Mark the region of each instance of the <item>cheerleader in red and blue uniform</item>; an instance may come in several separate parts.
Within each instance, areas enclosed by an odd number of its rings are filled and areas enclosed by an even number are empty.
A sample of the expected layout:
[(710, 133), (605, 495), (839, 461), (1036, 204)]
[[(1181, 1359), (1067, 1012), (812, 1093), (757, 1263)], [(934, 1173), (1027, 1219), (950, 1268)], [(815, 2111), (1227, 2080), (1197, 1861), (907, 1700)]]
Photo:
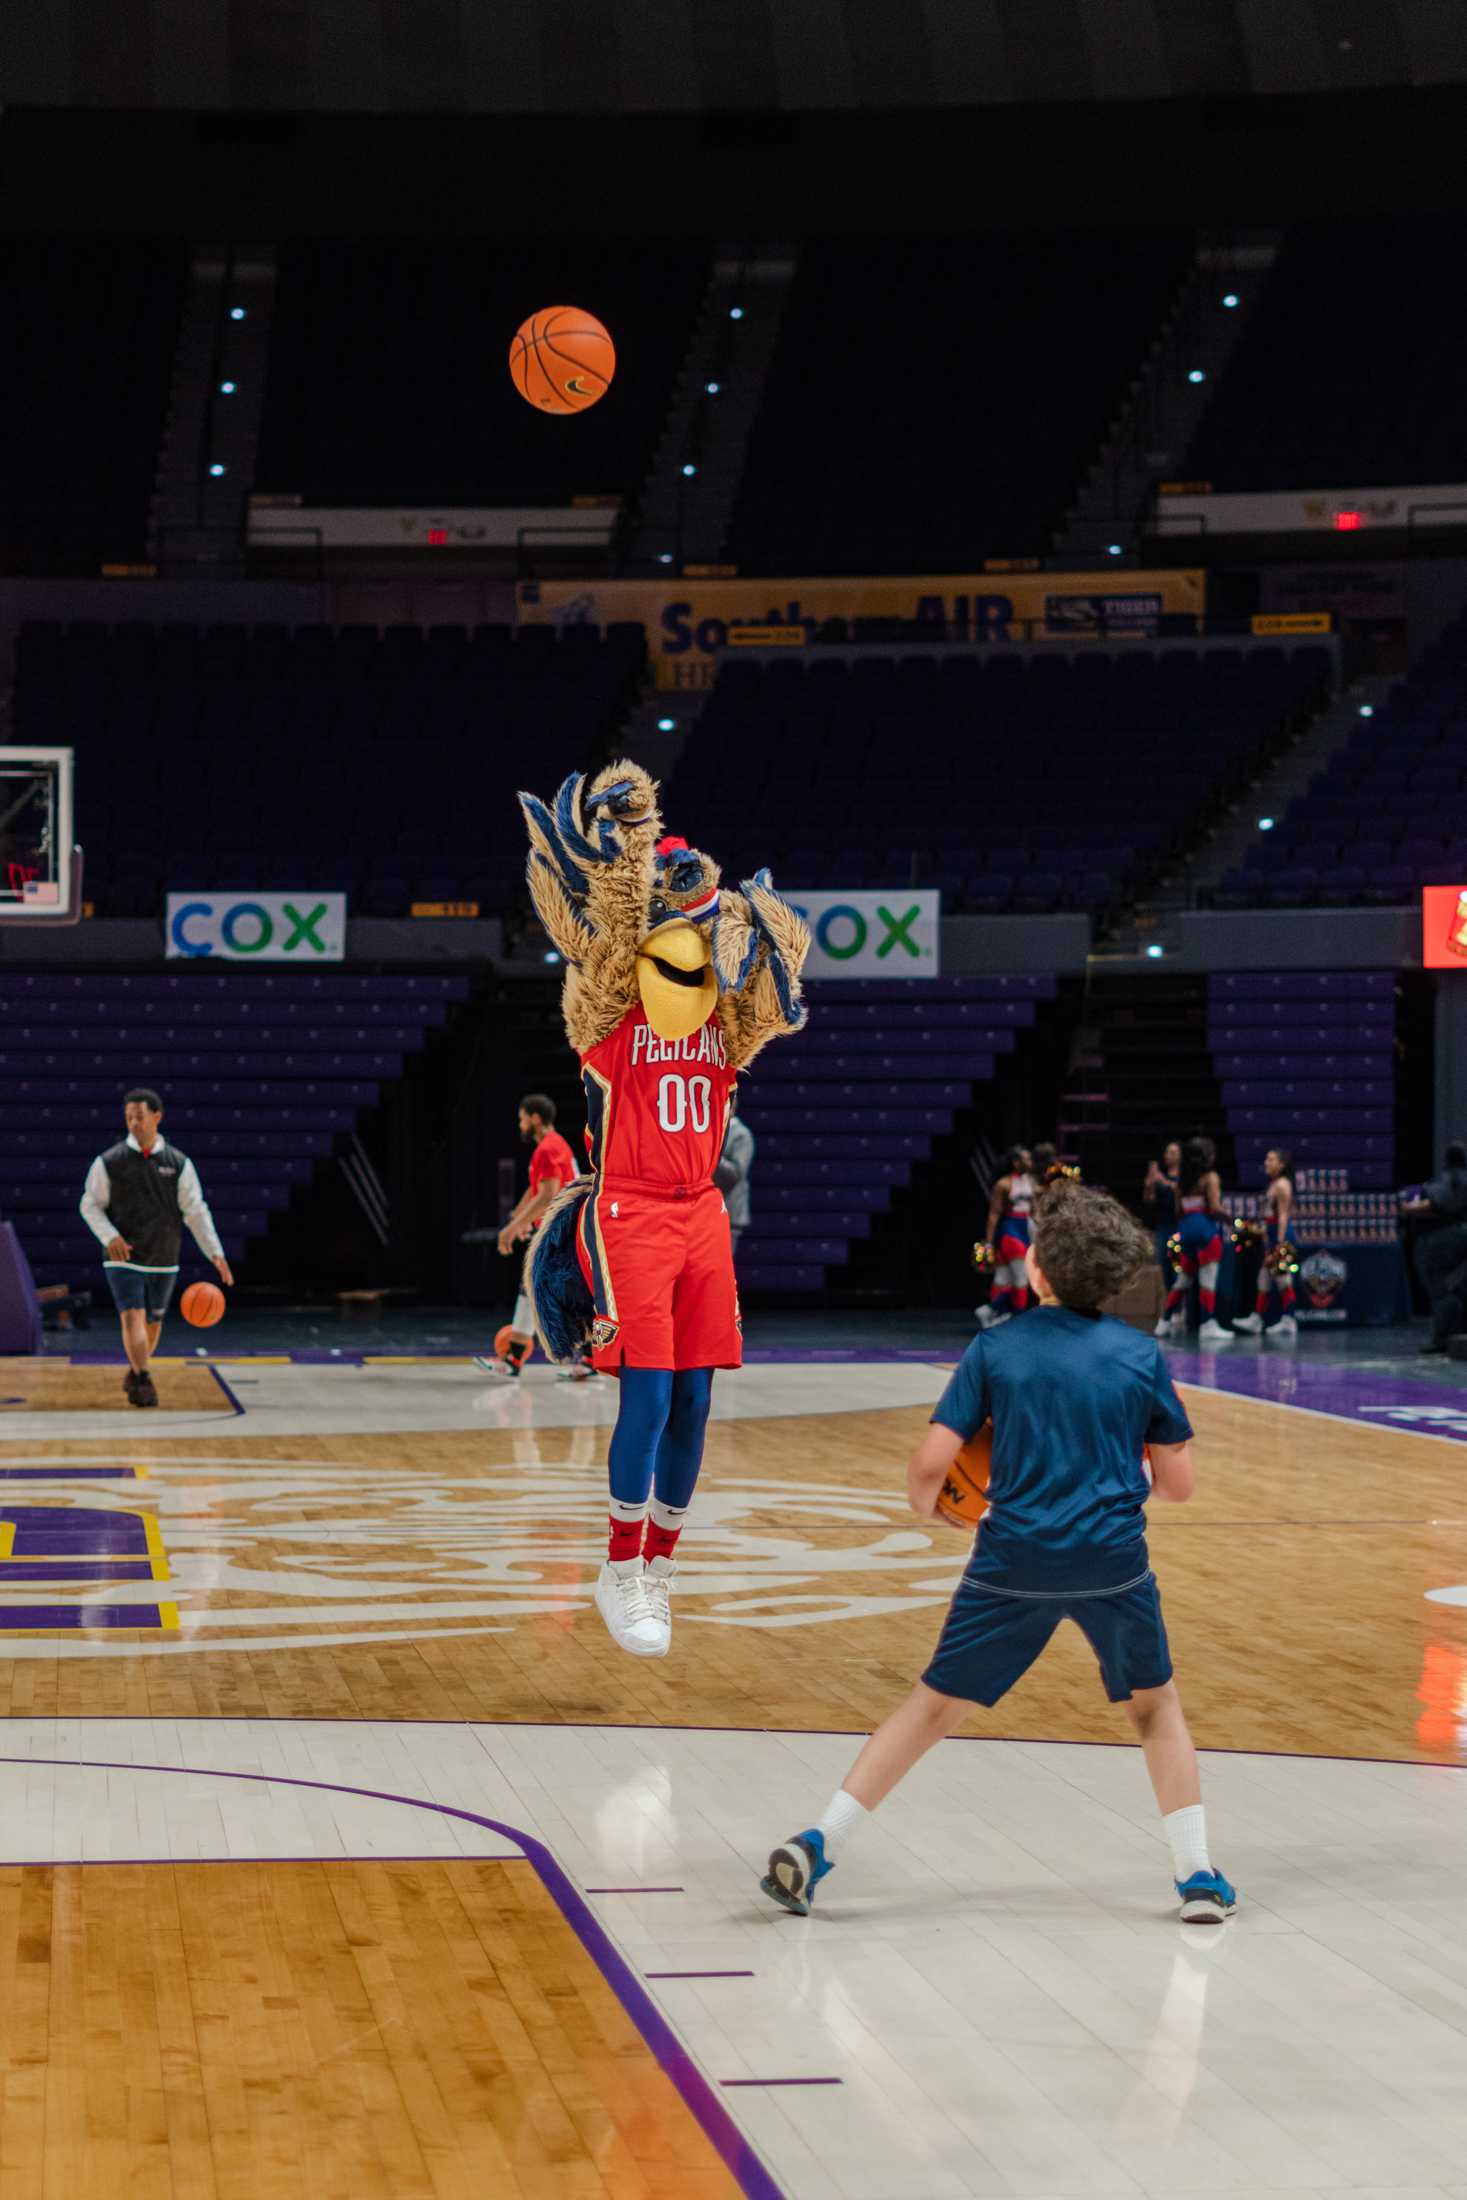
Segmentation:
[(1016, 1145), (1006, 1154), (1004, 1172), (995, 1182), (991, 1195), (986, 1234), (994, 1263), (990, 1300), (978, 1313), (979, 1326), (986, 1328), (1028, 1309), (1030, 1295), (1025, 1261), (1030, 1241), (1030, 1220), (1037, 1193), (1030, 1150)]
[(1179, 1189), (1180, 1225), (1178, 1233), (1177, 1272), (1155, 1332), (1160, 1336), (1180, 1337), (1185, 1331), (1185, 1300), (1192, 1277), (1197, 1279), (1202, 1320), (1198, 1340), (1212, 1347), (1232, 1343), (1232, 1332), (1216, 1320), (1217, 1283), (1223, 1252), (1224, 1214), (1213, 1141), (1199, 1135), (1184, 1144)]
[(1263, 1164), (1269, 1181), (1265, 1196), (1264, 1257), (1259, 1270), (1255, 1311), (1235, 1321), (1235, 1330), (1259, 1335), (1265, 1330), (1271, 1300), (1276, 1290), (1280, 1299), (1280, 1317), (1268, 1333), (1279, 1339), (1297, 1338), (1296, 1301), (1292, 1265), (1279, 1258), (1280, 1249), (1297, 1247), (1298, 1239), (1292, 1216), (1294, 1193), (1292, 1156), (1282, 1149), (1270, 1149)]

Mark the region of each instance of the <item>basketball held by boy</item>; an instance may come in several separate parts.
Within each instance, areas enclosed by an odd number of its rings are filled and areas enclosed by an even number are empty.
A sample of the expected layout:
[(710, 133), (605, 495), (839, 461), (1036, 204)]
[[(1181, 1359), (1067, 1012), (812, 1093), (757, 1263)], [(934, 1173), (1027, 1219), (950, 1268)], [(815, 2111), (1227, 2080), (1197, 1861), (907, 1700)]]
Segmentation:
[(906, 1700), (869, 1739), (821, 1816), (771, 1851), (763, 1892), (790, 1912), (808, 1914), (818, 1889), (875, 1810), (934, 1744), (954, 1734), (975, 1705), (992, 1709), (1036, 1662), (1063, 1619), (1077, 1624), (1093, 1649), (1107, 1697), (1122, 1709), (1142, 1749), (1161, 1817), (1182, 1921), (1211, 1925), (1230, 1917), (1239, 1898), (1211, 1859), (1196, 1753), (1177, 1690), (1158, 1588), (1145, 1543), (1145, 1507), (1151, 1496), (1182, 1503), (1193, 1494), (1192, 1431), (1157, 1341), (1098, 1311), (1154, 1257), (1151, 1240), (1113, 1198), (1065, 1181), (1039, 1199), (1025, 1263), (1036, 1306), (1028, 1318), (976, 1335), (950, 1381), (906, 1470), (911, 1509), (922, 1519), (935, 1519), (958, 1457), (992, 1423), (987, 1505), (932, 1660)]

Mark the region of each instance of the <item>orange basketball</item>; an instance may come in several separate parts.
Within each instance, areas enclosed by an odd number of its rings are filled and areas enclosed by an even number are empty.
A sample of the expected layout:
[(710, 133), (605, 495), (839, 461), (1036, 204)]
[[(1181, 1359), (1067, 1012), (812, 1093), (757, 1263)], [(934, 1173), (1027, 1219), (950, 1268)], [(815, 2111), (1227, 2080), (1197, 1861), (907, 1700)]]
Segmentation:
[(518, 393), (539, 412), (564, 415), (580, 412), (599, 401), (611, 384), (616, 368), (615, 348), (609, 332), (593, 314), (574, 307), (555, 306), (533, 313), (517, 330), (509, 354), (510, 372)]
[(937, 1511), (949, 1524), (966, 1529), (977, 1528), (987, 1507), (987, 1492), (990, 1476), (993, 1431), (991, 1423), (985, 1423), (976, 1436), (963, 1445), (949, 1470), (937, 1500)]
[(215, 1325), (222, 1319), (226, 1309), (225, 1295), (217, 1285), (209, 1282), (196, 1282), (186, 1289), (180, 1300), (180, 1310), (185, 1320), (193, 1326), (206, 1327)]
[[(496, 1334), (494, 1341), (494, 1353), (501, 1359), (507, 1356), (510, 1344), (516, 1334), (511, 1325), (505, 1324)], [(534, 1347), (533, 1340), (522, 1356), (526, 1361), (533, 1356)]]

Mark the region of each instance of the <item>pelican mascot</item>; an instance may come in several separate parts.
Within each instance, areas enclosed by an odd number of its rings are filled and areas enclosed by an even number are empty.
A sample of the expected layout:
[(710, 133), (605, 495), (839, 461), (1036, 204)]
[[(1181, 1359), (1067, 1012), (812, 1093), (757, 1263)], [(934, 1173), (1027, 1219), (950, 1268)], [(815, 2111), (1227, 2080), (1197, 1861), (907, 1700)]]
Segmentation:
[(609, 1450), (609, 1552), (596, 1586), (596, 1604), (617, 1644), (635, 1656), (665, 1656), (670, 1646), (674, 1553), (699, 1474), (715, 1369), (741, 1365), (742, 1333), (727, 1214), (714, 1178), (738, 1077), (770, 1039), (800, 1030), (807, 1019), (799, 979), (810, 941), (805, 922), (760, 872), (737, 891), (722, 891), (713, 861), (664, 831), (655, 784), (639, 766), (620, 760), (594, 775), (567, 778), (552, 803), (520, 795), (530, 839), (529, 888), (542, 925), (566, 965), (562, 1002), (567, 1038), (581, 1061), (591, 1173), (568, 1187), (550, 1210), (527, 1255), (524, 1279), (539, 1338), (552, 1361), (572, 1362), (589, 1350), (597, 1369), (620, 1378), (618, 1415)]

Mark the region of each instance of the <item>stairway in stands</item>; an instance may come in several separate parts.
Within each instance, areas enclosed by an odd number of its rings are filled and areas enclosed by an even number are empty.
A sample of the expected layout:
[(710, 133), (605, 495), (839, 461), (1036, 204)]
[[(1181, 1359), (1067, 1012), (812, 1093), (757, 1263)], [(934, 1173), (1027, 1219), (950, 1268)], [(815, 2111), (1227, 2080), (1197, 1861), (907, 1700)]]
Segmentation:
[[(455, 977), (187, 969), (163, 974), (0, 974), (0, 1213), (15, 1223), (39, 1284), (99, 1282), (99, 1249), (76, 1210), (91, 1157), (122, 1136), (121, 1095), (134, 1084), (152, 1085), (165, 1097), (165, 1133), (197, 1162), (204, 1191), (232, 1260), (239, 1258), (383, 1091), (469, 988)], [(185, 1237), (184, 1272), (200, 1259)]]
[(1078, 1154), (1085, 1176), (1132, 1203), (1138, 1198), (1147, 1163), (1172, 1138), (1182, 1139), (1200, 1130), (1215, 1139), (1224, 1185), (1236, 1184), (1236, 1165), (1229, 1121), (1211, 1048), (1206, 977), (1147, 973), (1092, 974), (1087, 993), (1081, 1029), (1057, 1134), (1060, 1145)]
[(951, 976), (933, 980), (817, 981), (810, 985), (811, 1019), (806, 1031), (768, 1047), (741, 1086), (741, 1112), (755, 1135), (757, 1150), (751, 1180), (752, 1222), (740, 1248), (739, 1277), (744, 1290), (813, 1295), (825, 1290), (829, 1271), (840, 1269), (960, 1114), (969, 1108), (1057, 988), (1050, 976)]

